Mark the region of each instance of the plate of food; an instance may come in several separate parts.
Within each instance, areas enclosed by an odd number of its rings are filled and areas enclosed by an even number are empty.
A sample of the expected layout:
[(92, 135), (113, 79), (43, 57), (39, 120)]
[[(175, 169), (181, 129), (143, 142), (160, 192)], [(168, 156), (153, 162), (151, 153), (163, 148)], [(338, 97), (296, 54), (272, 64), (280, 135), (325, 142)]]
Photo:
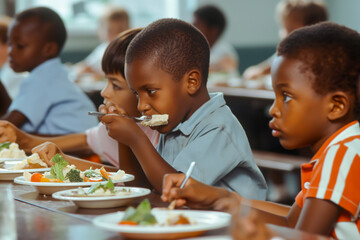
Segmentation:
[(110, 208), (124, 206), (129, 204), (133, 199), (144, 196), (148, 195), (151, 191), (149, 189), (136, 187), (115, 187), (110, 179), (107, 183), (98, 183), (93, 185), (89, 188), (84, 188), (80, 187), (77, 189), (73, 189), (56, 192), (52, 194), (52, 197), (56, 199), (70, 201), (74, 202), (78, 207), (89, 208)]
[(93, 219), (93, 223), (97, 226), (108, 230), (118, 232), (126, 238), (135, 239), (174, 239), (199, 236), (210, 230), (217, 229), (229, 226), (231, 218), (230, 214), (222, 212), (195, 210), (173, 210), (157, 208), (151, 209), (150, 202), (146, 199), (141, 202), (137, 208), (130, 207), (123, 211), (98, 216)]
[(46, 163), (42, 161), (37, 153), (35, 153), (30, 156), (23, 159), (16, 160), (14, 159), (6, 159), (2, 161), (0, 159), (0, 180), (12, 180), (17, 177), (22, 175), (26, 172), (30, 174), (30, 173), (39, 172), (45, 172), (50, 170)]
[(0, 143), (0, 164), (5, 162), (6, 161), (21, 161), (27, 158), (27, 156), (24, 151), (25, 150), (20, 149), (18, 144), (17, 143), (3, 142), (5, 143)]
[(42, 173), (38, 172), (32, 173), (25, 171), (23, 172), (23, 176), (16, 177), (14, 180), (15, 183), (20, 184), (26, 185), (35, 186), (38, 192), (42, 194), (50, 195), (55, 192), (65, 190), (72, 189), (75, 187), (82, 187), (91, 186), (95, 184), (100, 183), (107, 182), (110, 178), (113, 183), (118, 183), (130, 181), (134, 180), (134, 176), (130, 174), (126, 174), (123, 170), (119, 170), (116, 172), (107, 172), (104, 167), (97, 169), (93, 169), (91, 168), (84, 171), (77, 169), (75, 165), (69, 165), (67, 161), (59, 154), (56, 154), (51, 160), (55, 164), (51, 166), (50, 171)]

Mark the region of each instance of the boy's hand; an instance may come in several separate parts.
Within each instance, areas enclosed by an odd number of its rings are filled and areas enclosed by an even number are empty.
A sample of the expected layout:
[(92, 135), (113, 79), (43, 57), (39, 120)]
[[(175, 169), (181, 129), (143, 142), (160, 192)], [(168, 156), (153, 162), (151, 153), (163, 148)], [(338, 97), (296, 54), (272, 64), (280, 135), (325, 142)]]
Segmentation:
[[(120, 143), (130, 147), (134, 144), (136, 144), (138, 137), (143, 135), (146, 137), (144, 133), (136, 123), (134, 120), (122, 116), (114, 115), (108, 115), (101, 117), (101, 121), (106, 127), (109, 136), (116, 140)], [(120, 111), (120, 114), (124, 114), (125, 115), (126, 113)]]
[(42, 144), (41, 144), (36, 147), (35, 146), (32, 150), (32, 153), (38, 153), (39, 157), (49, 166), (53, 165), (54, 164), (51, 160), (57, 153), (61, 154), (63, 157), (63, 154), (61, 150), (57, 147), (57, 145), (51, 142), (46, 142)]
[(199, 182), (192, 178), (189, 178), (182, 190), (179, 188), (185, 176), (184, 174), (166, 174), (164, 177), (163, 186), (162, 197), (161, 195), (162, 200), (170, 202), (174, 199), (176, 199), (176, 206), (181, 207), (186, 205), (192, 208), (205, 209), (210, 209), (215, 207), (215, 204), (218, 200), (230, 195), (230, 193), (226, 189), (214, 187)]
[(110, 102), (106, 101), (106, 102), (103, 103), (105, 104), (101, 104), (98, 109), (99, 112), (107, 114), (110, 113), (120, 113), (125, 114), (123, 109), (120, 108), (120, 109), (114, 104)]
[(233, 239), (240, 240), (259, 240), (272, 239), (270, 238), (275, 235), (269, 230), (265, 224), (259, 217), (255, 210), (250, 211), (247, 216), (243, 216), (238, 212), (242, 211), (238, 207), (238, 211), (232, 215), (232, 223), (231, 232)]
[(8, 141), (11, 142), (16, 142), (17, 138), (17, 127), (12, 124), (11, 123), (7, 121), (1, 120), (0, 123), (0, 143)]

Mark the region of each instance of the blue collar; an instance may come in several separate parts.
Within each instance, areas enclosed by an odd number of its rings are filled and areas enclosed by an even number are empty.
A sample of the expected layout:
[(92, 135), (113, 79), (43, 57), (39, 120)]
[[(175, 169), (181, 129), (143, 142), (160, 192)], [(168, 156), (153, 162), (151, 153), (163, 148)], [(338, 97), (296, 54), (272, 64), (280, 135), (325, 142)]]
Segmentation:
[(181, 131), (183, 134), (188, 136), (199, 123), (210, 114), (226, 104), (225, 99), (224, 101), (223, 93), (210, 93), (210, 98), (211, 99), (206, 102), (191, 115), (189, 119), (183, 122), (178, 124), (171, 132)]

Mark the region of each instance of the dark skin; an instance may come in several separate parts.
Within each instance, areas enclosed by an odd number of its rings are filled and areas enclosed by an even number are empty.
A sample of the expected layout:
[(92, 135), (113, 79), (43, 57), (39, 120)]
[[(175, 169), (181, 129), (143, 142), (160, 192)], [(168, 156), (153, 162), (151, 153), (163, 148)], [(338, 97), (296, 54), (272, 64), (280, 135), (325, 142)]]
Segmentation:
[[(278, 137), (283, 147), (290, 149), (305, 147), (310, 147), (315, 154), (327, 139), (342, 127), (355, 120), (354, 109), (355, 97), (346, 92), (340, 91), (326, 93), (322, 95), (315, 92), (312, 87), (312, 73), (305, 73), (301, 71), (303, 64), (300, 60), (277, 56), (272, 66), (272, 77), (275, 100), (270, 110), (270, 114), (273, 118), (270, 123), (273, 136)], [(282, 207), (270, 202), (255, 200), (247, 200), (256, 211), (259, 218), (265, 223), (270, 223), (289, 227), (318, 234), (329, 235), (340, 214), (344, 210), (334, 203), (324, 199), (306, 198), (302, 210), (295, 202), (290, 208)], [(241, 204), (245, 204), (242, 197), (236, 193), (230, 192), (225, 189), (212, 187), (190, 179), (182, 190), (178, 188), (184, 176), (180, 174), (165, 175), (162, 199), (167, 202), (176, 199), (178, 206), (186, 205), (193, 207), (211, 208), (230, 211)], [(199, 192), (203, 194), (194, 194)]]
[[(21, 21), (16, 20), (10, 25), (8, 35), (9, 33), (9, 62), (12, 69), (16, 72), (32, 71), (35, 67), (48, 60), (57, 56), (59, 51), (57, 44), (46, 39), (47, 30), (52, 26), (47, 23), (41, 23), (37, 16), (34, 16)], [(21, 128), (28, 120), (24, 114), (15, 110), (4, 115), (0, 119), (6, 120), (14, 124), (16, 127)]]
[[(169, 114), (168, 124), (153, 128), (162, 133), (168, 133), (180, 123), (186, 120), (203, 104), (210, 99), (206, 87), (202, 82), (202, 77), (201, 72), (197, 69), (191, 69), (179, 80), (174, 80), (170, 74), (161, 70), (154, 64), (152, 60), (136, 60), (130, 64), (126, 64), (125, 68), (126, 76), (129, 86), (134, 92), (138, 98), (138, 110), (142, 115), (165, 114)], [(129, 146), (137, 159), (141, 167), (149, 181), (156, 190), (160, 192), (162, 188), (162, 184), (163, 176), (167, 173), (176, 173), (177, 171), (162, 158), (158, 153), (144, 133), (132, 120), (114, 115), (109, 115), (101, 118), (101, 120), (107, 127), (109, 136), (115, 139), (120, 143)]]

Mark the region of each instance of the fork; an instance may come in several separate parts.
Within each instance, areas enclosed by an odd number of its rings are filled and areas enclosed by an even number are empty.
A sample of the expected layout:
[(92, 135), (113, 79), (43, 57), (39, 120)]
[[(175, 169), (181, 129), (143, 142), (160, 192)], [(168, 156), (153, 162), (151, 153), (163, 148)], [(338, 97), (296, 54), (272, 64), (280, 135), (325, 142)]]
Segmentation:
[[(180, 187), (180, 189), (182, 189), (186, 183), (190, 176), (194, 168), (195, 164), (194, 160), (190, 165), (185, 175), (185, 177)], [(176, 199), (172, 200), (168, 207), (169, 210), (173, 210), (175, 207), (176, 203)]]
[[(113, 115), (115, 115), (127, 118), (132, 119), (136, 121), (144, 121), (151, 120), (151, 116), (148, 116), (144, 115), (140, 117), (135, 117), (129, 116), (122, 114), (115, 114), (111, 113), (112, 116)], [(89, 111), (88, 114), (88, 115), (92, 115), (101, 117), (107, 115), (111, 115), (110, 114), (107, 114), (93, 111)]]

